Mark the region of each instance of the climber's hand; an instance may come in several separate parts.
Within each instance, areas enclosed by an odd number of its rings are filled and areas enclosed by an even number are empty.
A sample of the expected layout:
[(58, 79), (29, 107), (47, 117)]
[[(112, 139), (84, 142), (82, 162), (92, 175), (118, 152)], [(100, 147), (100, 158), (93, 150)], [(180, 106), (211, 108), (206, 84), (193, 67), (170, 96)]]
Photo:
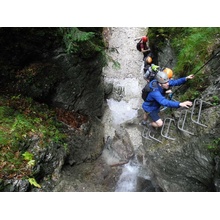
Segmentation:
[(184, 101), (186, 102), (182, 102), (178, 105), (181, 107), (183, 107), (188, 108), (192, 106), (192, 102), (190, 101)]

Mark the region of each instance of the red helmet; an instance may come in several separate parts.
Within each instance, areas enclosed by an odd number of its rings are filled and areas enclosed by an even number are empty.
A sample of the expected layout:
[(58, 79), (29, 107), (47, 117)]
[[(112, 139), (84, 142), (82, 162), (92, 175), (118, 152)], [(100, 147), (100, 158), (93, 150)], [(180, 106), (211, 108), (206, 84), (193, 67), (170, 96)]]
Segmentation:
[(147, 42), (148, 41), (148, 37), (147, 36), (143, 36), (142, 39), (143, 42)]

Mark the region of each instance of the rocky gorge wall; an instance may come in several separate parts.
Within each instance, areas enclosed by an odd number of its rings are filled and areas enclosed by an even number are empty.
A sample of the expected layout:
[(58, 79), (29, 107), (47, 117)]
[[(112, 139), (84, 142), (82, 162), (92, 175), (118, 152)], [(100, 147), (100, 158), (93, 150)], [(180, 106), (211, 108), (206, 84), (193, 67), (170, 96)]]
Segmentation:
[[(204, 101), (199, 122), (200, 122), (208, 127), (201, 126), (195, 123), (190, 119), (190, 111), (188, 114), (184, 127), (185, 131), (178, 130), (177, 125), (181, 111), (174, 111), (171, 115), (176, 121), (174, 133), (169, 133), (175, 140), (162, 139), (162, 144), (155, 141), (143, 139), (146, 161), (148, 167), (151, 171), (152, 180), (164, 191), (171, 192), (190, 192), (194, 191), (198, 192), (211, 191), (219, 191), (219, 168), (218, 162), (219, 144), (220, 110), (219, 105), (210, 105), (205, 102), (213, 103), (213, 97), (217, 96), (219, 100), (220, 78), (219, 74), (220, 68), (219, 63), (220, 59), (218, 55), (217, 58), (212, 60), (205, 68), (205, 74), (209, 74), (210, 85), (198, 98)], [(193, 116), (197, 121), (199, 104)], [(163, 118), (170, 117), (170, 115), (163, 112)], [(217, 53), (218, 49), (216, 49), (213, 54)], [(189, 130), (193, 135), (188, 133)]]
[[(9, 28), (8, 31), (16, 40), (3, 49), (4, 55), (1, 60), (6, 65), (11, 68), (10, 72), (5, 71), (6, 67), (1, 73), (7, 75), (5, 84), (2, 82), (6, 90), (32, 98), (36, 101), (48, 104), (51, 108), (58, 109), (61, 113), (61, 117), (66, 116), (67, 120), (62, 122), (63, 124), (61, 130), (68, 135), (67, 146), (66, 148), (61, 144), (50, 143), (48, 147), (42, 149), (39, 146), (39, 139), (36, 137), (29, 140), (25, 144), (25, 150), (33, 153), (36, 163), (34, 170), (36, 180), (40, 183), (42, 187), (39, 191), (52, 191), (53, 182), (59, 178), (61, 170), (65, 164), (79, 164), (88, 161), (92, 161), (99, 157), (102, 151), (104, 145), (103, 140), (103, 126), (99, 119), (103, 113), (104, 88), (102, 80), (102, 69), (105, 62), (105, 57), (100, 51), (98, 52), (92, 48), (83, 48), (85, 53), (74, 54), (68, 53), (61, 42), (57, 40), (55, 46), (54, 43), (57, 29), (23, 28)], [(30, 186), (28, 180), (21, 180), (13, 179), (0, 182), (0, 189), (4, 191), (35, 191), (39, 189)], [(19, 45), (19, 50), (15, 50), (15, 56), (17, 67), (13, 66), (13, 59), (5, 59), (10, 56), (10, 50), (7, 48), (13, 48), (14, 44)], [(1, 32), (7, 31), (6, 29), (1, 29)], [(53, 38), (48, 34), (50, 30)], [(1, 38), (6, 40), (2, 33)], [(23, 36), (24, 32), (27, 36)], [(53, 43), (53, 47), (49, 46)], [(36, 41), (39, 44), (35, 45)], [(44, 44), (41, 42), (45, 40)], [(21, 61), (26, 63), (24, 65)]]
[[(88, 120), (76, 129), (63, 122), (63, 129), (68, 135), (68, 152), (61, 146), (52, 146), (40, 152), (37, 140), (33, 140), (29, 147), (36, 150), (39, 162), (36, 166), (42, 191), (114, 191), (123, 164), (128, 163), (131, 158), (136, 155), (143, 169), (149, 170), (152, 182), (157, 191), (173, 192), (198, 191), (219, 191), (219, 159), (217, 155), (219, 146), (219, 119), (220, 115), (219, 106), (205, 106), (202, 110), (202, 122), (208, 126), (203, 127), (187, 121), (186, 125), (188, 130), (193, 131), (194, 136), (174, 128), (170, 135), (175, 136), (175, 141), (160, 137), (162, 144), (152, 140), (147, 140), (141, 136), (143, 129), (139, 124), (142, 119), (141, 98), (138, 93), (136, 94), (130, 85), (137, 85), (142, 88), (144, 81), (140, 72), (142, 57), (136, 50), (133, 40), (137, 35), (144, 33), (145, 29), (133, 28), (112, 28), (113, 33), (109, 37), (116, 35), (112, 42), (117, 46), (108, 48), (110, 55), (114, 57), (106, 68), (105, 73), (110, 82), (105, 86), (103, 82), (103, 64), (101, 54), (85, 59), (64, 53), (63, 49), (56, 49), (50, 59), (44, 60), (38, 73), (28, 85), (24, 79), (20, 79), (19, 90), (23, 93), (41, 101), (45, 101), (53, 106), (74, 112), (79, 112), (88, 116)], [(104, 126), (100, 119), (103, 114), (103, 107), (106, 97), (115, 96), (118, 101), (123, 98), (129, 103), (129, 97), (134, 97), (132, 104), (138, 116), (121, 124), (119, 129), (114, 132), (113, 122), (109, 123), (110, 118), (106, 117)], [(220, 82), (219, 73), (219, 58), (212, 61), (206, 68), (205, 74), (209, 74), (210, 85), (199, 97), (208, 102), (213, 102), (213, 96), (219, 97)], [(28, 182), (19, 182), (15, 181), (6, 183), (5, 191), (31, 191)], [(181, 111), (165, 112), (162, 117), (172, 117), (177, 121)], [(112, 142), (108, 144), (108, 139), (104, 139), (108, 134), (113, 135)], [(103, 157), (103, 149), (111, 153), (107, 159)], [(173, 55), (172, 48), (166, 47), (166, 53), (170, 53), (170, 59)], [(66, 173), (62, 177), (62, 169), (68, 165)], [(121, 80), (124, 84), (114, 85), (117, 79)], [(136, 190), (144, 191), (145, 186), (141, 186)], [(55, 189), (53, 181), (58, 181)], [(160, 57), (160, 63), (167, 63), (167, 61), (162, 61)], [(117, 63), (121, 64), (121, 68), (117, 68)], [(116, 160), (107, 161), (111, 157)], [(135, 84), (129, 82), (135, 79)], [(124, 92), (122, 86), (127, 86)], [(32, 187), (32, 191), (39, 190)], [(215, 139), (218, 144), (214, 146)], [(142, 183), (146, 181), (140, 178)], [(209, 146), (215, 148), (210, 150)], [(115, 68), (110, 69), (111, 65)]]
[[(168, 192), (193, 192), (218, 191), (219, 176), (218, 159), (217, 155), (219, 146), (215, 146), (214, 151), (208, 147), (213, 145), (213, 141), (219, 139), (219, 106), (208, 105), (204, 105), (202, 109), (201, 120), (207, 127), (201, 126), (191, 122), (189, 115), (185, 124), (185, 129), (195, 134), (192, 135), (178, 129), (177, 124), (180, 114), (184, 113), (184, 109), (180, 109), (171, 111), (167, 110), (162, 113), (163, 118), (169, 117), (174, 119), (176, 123), (171, 131), (169, 135), (175, 138), (175, 141), (164, 138), (159, 134), (158, 137), (162, 143), (152, 140), (148, 140), (140, 136), (144, 129), (138, 124), (142, 119), (142, 114), (141, 105), (138, 111), (137, 117), (123, 123), (116, 129), (115, 134), (111, 131), (115, 129), (110, 123), (108, 118), (104, 119), (105, 137), (108, 133), (112, 138), (106, 139), (104, 151), (97, 161), (99, 165), (96, 166), (97, 172), (93, 173), (89, 167), (93, 167), (96, 162), (83, 166), (93, 175), (97, 175), (97, 177), (103, 185), (102, 188), (98, 182), (95, 190), (92, 182), (96, 182), (89, 174), (74, 176), (78, 172), (66, 171), (67, 174), (75, 177), (74, 181), (71, 177), (72, 182), (81, 181), (86, 188), (82, 189), (79, 184), (76, 184), (74, 191), (87, 191), (92, 189), (87, 186), (91, 184), (94, 191), (105, 189), (105, 190), (114, 191), (114, 185), (119, 177), (123, 164), (128, 163), (133, 156), (136, 155), (140, 164), (142, 171), (150, 175), (154, 190)], [(212, 60), (205, 69), (205, 73), (210, 75), (209, 81), (210, 86), (198, 97), (205, 101), (213, 103), (213, 96), (219, 96), (219, 58)], [(114, 82), (118, 80), (126, 81), (127, 77), (132, 78), (133, 74), (136, 80), (140, 78), (140, 86), (144, 83), (138, 68), (134, 64), (129, 70), (131, 74), (127, 74), (126, 67), (115, 70), (109, 66), (105, 71), (107, 78), (113, 80), (113, 91), (108, 93), (118, 99), (117, 86)], [(122, 65), (126, 63), (124, 57), (124, 51), (130, 48), (124, 46), (124, 40), (120, 49), (113, 51), (114, 48), (109, 48), (112, 57), (116, 56), (115, 60)], [(142, 191), (146, 188), (150, 188), (148, 180), (139, 176), (136, 184), (140, 186), (135, 190)], [(136, 31), (135, 29), (129, 28), (122, 28), (121, 30), (112, 28), (115, 32), (110, 37), (126, 34), (126, 31)], [(125, 91), (120, 93), (120, 98), (129, 102), (129, 93), (124, 86)], [(57, 186), (55, 190), (61, 191), (68, 188), (69, 182), (63, 183)], [(170, 60), (174, 54), (171, 47), (166, 46), (166, 53), (170, 54)], [(120, 42), (114, 37), (112, 45), (116, 45)], [(158, 61), (162, 63), (167, 63), (167, 61), (163, 61), (161, 56)], [(138, 62), (132, 57), (133, 62)], [(132, 44), (128, 38), (129, 44), (126, 45)], [(196, 114), (198, 113), (198, 109), (195, 110)], [(85, 182), (87, 177), (87, 184), (83, 183)], [(132, 93), (134, 96), (139, 94)], [(103, 169), (99, 166), (102, 164)], [(128, 63), (132, 66), (132, 62)]]

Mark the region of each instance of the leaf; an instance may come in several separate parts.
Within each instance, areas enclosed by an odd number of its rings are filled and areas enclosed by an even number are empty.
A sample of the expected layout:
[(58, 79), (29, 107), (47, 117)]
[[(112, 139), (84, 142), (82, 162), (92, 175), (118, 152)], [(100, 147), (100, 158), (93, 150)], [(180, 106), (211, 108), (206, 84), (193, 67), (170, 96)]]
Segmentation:
[(33, 158), (33, 154), (30, 153), (26, 151), (26, 152), (21, 155), (24, 156), (24, 160), (31, 161)]
[(28, 180), (31, 185), (33, 185), (38, 188), (41, 188), (41, 186), (36, 182), (35, 178), (29, 178)]
[(35, 160), (30, 160), (28, 163), (29, 166), (34, 166), (35, 164)]

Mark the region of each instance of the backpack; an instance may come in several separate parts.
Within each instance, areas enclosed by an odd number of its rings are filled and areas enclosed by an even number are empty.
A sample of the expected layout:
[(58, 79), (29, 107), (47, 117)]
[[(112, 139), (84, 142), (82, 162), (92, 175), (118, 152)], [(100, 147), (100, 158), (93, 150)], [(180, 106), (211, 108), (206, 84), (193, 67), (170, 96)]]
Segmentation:
[(152, 70), (151, 67), (147, 70), (146, 71), (143, 77), (144, 77), (145, 80), (151, 81), (155, 79), (157, 72)]
[(142, 90), (142, 99), (145, 101), (148, 95), (151, 91), (153, 91), (152, 87), (151, 89), (148, 82)]
[(137, 50), (141, 52), (141, 40), (137, 43), (136, 48)]
[(153, 90), (157, 88), (157, 83), (155, 80), (152, 84), (152, 86), (153, 88), (150, 87), (150, 83), (147, 83), (145, 86), (142, 90), (142, 98), (145, 102), (146, 101), (147, 97), (150, 92), (155, 91)]

